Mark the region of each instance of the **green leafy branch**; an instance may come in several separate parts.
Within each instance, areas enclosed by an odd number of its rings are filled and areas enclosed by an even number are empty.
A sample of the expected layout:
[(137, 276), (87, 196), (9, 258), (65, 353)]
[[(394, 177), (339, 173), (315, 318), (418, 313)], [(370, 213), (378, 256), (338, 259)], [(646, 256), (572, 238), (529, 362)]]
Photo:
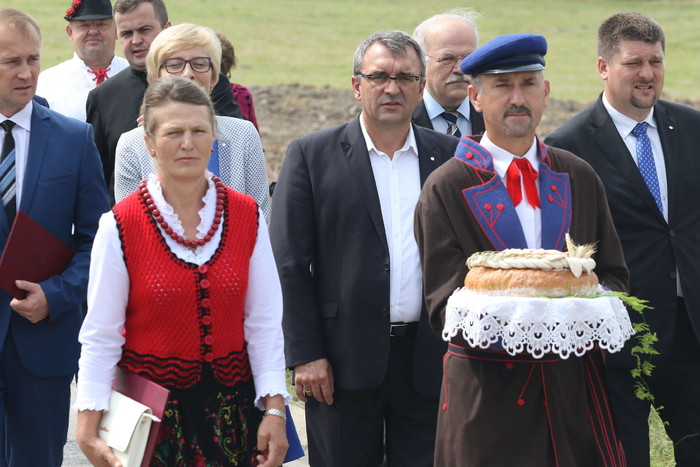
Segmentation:
[(641, 299), (627, 294), (628, 293), (610, 291), (605, 294), (614, 296), (618, 298), (626, 305), (638, 313), (641, 318), (641, 322), (633, 323), (632, 326), (635, 333), (634, 337), (636, 344), (631, 349), (631, 354), (635, 359), (636, 363), (636, 367), (631, 370), (631, 374), (636, 381), (634, 386), (636, 397), (642, 400), (647, 400), (654, 404), (654, 398), (647, 383), (644, 378), (651, 376), (654, 366), (650, 360), (651, 356), (660, 354), (655, 348), (658, 338), (656, 333), (651, 331), (644, 315), (644, 310), (654, 308), (647, 305), (648, 300)]

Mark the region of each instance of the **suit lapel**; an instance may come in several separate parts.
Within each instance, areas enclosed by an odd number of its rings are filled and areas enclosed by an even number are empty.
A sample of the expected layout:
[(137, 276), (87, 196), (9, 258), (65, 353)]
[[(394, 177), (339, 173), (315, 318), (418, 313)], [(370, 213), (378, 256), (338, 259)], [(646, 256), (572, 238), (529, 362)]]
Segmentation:
[(367, 208), (374, 225), (385, 249), (388, 255), (388, 244), (384, 227), (379, 198), (366, 144), (361, 129), (358, 117), (347, 125), (345, 135), (341, 142), (341, 146), (344, 152), (345, 158)]
[(642, 199), (661, 221), (665, 221), (634, 160), (603, 104), (602, 94), (591, 113), (591, 123), (593, 124), (592, 137), (596, 142), (605, 156), (620, 173), (640, 199)]
[(434, 138), (430, 138), (428, 133), (422, 129), (413, 124), (413, 128), (417, 146), (419, 163), (420, 179), (421, 188), (425, 181), (432, 171), (434, 170), (445, 161), (443, 155)]
[(35, 105), (33, 108), (27, 162), (24, 176), (20, 209), (26, 212), (28, 212), (35, 191), (46, 152), (50, 130), (50, 114), (42, 107)]
[(679, 126), (676, 120), (666, 112), (666, 108), (662, 101), (655, 104), (654, 115), (656, 121), (661, 144), (664, 155), (664, 160), (666, 172), (668, 201), (668, 214), (669, 224), (672, 220), (673, 207), (677, 197), (675, 190), (678, 186), (677, 180), (679, 180), (681, 167), (677, 163), (679, 158), (672, 155), (684, 153), (678, 140), (679, 136)]
[[(477, 170), (484, 183), (464, 190), (462, 193), (471, 211), (485, 234), (496, 249), (501, 250), (508, 248), (527, 248), (526, 240), (515, 208), (504, 184), (494, 171), (492, 157), (486, 149), (466, 138), (462, 138), (456, 157), (463, 162), (469, 164)], [(562, 250), (565, 242), (565, 234), (570, 230), (571, 214), (571, 192), (569, 174), (553, 172), (547, 164), (549, 157), (545, 146), (540, 144), (539, 148), (541, 160), (538, 181), (540, 191), (542, 236), (541, 248)]]

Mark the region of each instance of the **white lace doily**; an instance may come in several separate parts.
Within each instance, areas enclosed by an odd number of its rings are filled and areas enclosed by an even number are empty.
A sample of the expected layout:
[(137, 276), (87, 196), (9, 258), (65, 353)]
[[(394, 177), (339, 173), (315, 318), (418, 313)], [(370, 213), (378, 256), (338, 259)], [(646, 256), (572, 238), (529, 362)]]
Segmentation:
[(461, 331), (464, 339), (473, 347), (485, 349), (498, 342), (510, 356), (526, 352), (537, 359), (548, 353), (553, 353), (564, 359), (572, 355), (581, 356), (596, 345), (610, 352), (618, 352), (634, 333), (626, 308), (619, 298), (605, 294), (602, 288), (596, 298), (538, 298), (493, 296), (478, 294), (462, 288), (456, 290), (448, 300), (446, 311), (446, 322), (442, 335), (447, 342)]

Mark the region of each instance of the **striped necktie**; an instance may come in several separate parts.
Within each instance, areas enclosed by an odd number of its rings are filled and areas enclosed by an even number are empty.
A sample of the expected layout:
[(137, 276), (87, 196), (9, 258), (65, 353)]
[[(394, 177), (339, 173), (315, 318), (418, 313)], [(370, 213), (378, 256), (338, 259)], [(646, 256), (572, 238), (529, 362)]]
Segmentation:
[(15, 195), (16, 189), (15, 166), (15, 142), (12, 133), (12, 129), (16, 124), (9, 120), (5, 120), (0, 125), (4, 131), (2, 150), (0, 154), (0, 193), (9, 224), (13, 223), (16, 212), (16, 199)]
[(456, 112), (445, 111), (441, 115), (448, 125), (447, 133), (457, 137), (461, 137), (461, 133), (458, 127), (457, 128), (458, 113)]
[(644, 180), (653, 196), (660, 211), (663, 213), (663, 207), (660, 194), (660, 190), (658, 177), (655, 165), (651, 142), (647, 134), (647, 122), (640, 122), (632, 130), (633, 135), (637, 138), (636, 145), (638, 167)]

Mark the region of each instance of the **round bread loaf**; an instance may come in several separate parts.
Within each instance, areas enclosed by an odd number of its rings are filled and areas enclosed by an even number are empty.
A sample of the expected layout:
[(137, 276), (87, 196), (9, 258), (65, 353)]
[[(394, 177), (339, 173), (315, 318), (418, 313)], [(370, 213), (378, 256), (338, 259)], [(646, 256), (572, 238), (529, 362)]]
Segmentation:
[(511, 249), (498, 252), (481, 252), (473, 255), (468, 259), (469, 270), (464, 283), (466, 288), (478, 293), (492, 295), (537, 297), (542, 296), (549, 297), (586, 296), (595, 294), (599, 287), (597, 275), (592, 271), (596, 264), (593, 259), (568, 256), (567, 253), (554, 250)]

